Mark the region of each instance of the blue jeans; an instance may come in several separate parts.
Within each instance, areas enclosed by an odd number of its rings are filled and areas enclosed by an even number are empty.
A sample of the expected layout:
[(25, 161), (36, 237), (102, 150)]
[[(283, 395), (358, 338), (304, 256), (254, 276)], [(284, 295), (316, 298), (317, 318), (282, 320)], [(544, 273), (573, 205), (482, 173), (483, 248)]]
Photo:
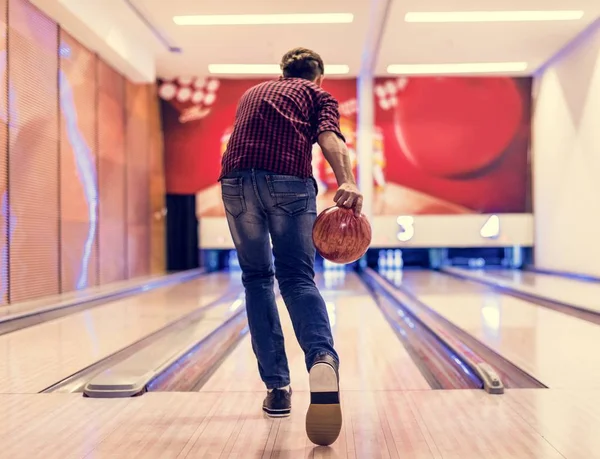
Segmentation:
[(316, 216), (316, 185), (314, 181), (293, 176), (279, 175), (260, 170), (246, 170), (233, 172), (221, 180), (222, 196), (229, 226), (238, 255), (246, 297), (246, 305), (253, 350), (257, 358), (260, 376), (268, 389), (283, 387), (290, 384), (289, 368), (284, 346), (284, 339), (274, 293), (274, 278), (278, 281), (280, 291), (291, 318), (296, 336), (305, 356), (306, 365), (309, 370), (318, 355), (324, 353), (332, 355), (338, 362), (338, 356), (335, 350), (326, 305), (314, 282), (314, 263), (316, 251), (312, 239), (312, 229)]

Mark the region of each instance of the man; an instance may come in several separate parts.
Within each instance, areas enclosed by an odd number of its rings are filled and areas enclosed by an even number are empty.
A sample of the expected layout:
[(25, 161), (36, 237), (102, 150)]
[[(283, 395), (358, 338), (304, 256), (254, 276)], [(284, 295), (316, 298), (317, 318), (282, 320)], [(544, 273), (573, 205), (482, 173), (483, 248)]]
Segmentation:
[[(337, 205), (352, 208), (358, 215), (362, 207), (362, 196), (357, 188), (344, 138), (340, 130), (338, 104), (332, 96), (321, 88), (324, 75), (324, 65), (320, 55), (310, 50), (297, 47), (284, 55), (281, 64), (283, 75), (280, 79), (259, 84), (246, 92), (239, 102), (233, 131), (222, 160), (221, 189), (229, 226), (238, 255), (246, 294), (246, 305), (253, 349), (258, 361), (259, 373), (268, 390), (263, 406), (264, 413), (272, 417), (290, 416), (292, 391), (283, 335), (274, 294), (274, 276), (278, 281), (280, 291), (291, 318), (296, 336), (304, 353), (310, 381), (311, 402), (306, 419), (307, 434), (314, 443), (327, 446), (337, 440), (342, 422), (339, 394), (338, 356), (335, 350), (326, 306), (314, 282), (315, 248), (312, 241), (312, 228), (317, 214), (316, 203), (317, 188), (311, 168), (312, 145), (317, 141), (335, 174), (339, 187), (334, 199)], [(275, 261), (275, 271), (272, 265), (271, 242)]]

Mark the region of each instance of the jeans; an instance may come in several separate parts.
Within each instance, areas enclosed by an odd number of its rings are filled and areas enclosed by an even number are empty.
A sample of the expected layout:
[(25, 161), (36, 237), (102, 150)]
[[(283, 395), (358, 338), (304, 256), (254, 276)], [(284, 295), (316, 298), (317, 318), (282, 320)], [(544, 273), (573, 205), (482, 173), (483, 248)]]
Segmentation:
[(313, 179), (274, 174), (260, 170), (245, 170), (233, 172), (221, 180), (222, 196), (230, 230), (238, 255), (246, 298), (246, 304), (252, 347), (257, 359), (260, 376), (268, 389), (283, 387), (290, 384), (289, 368), (284, 346), (284, 339), (274, 293), (274, 280), (276, 276), (282, 297), (289, 313), (297, 339), (304, 353), (308, 370), (320, 354), (326, 353), (340, 361), (335, 350), (326, 305), (316, 286), (314, 279), (314, 263), (316, 251), (312, 239), (312, 227), (317, 215), (316, 204), (316, 185)]

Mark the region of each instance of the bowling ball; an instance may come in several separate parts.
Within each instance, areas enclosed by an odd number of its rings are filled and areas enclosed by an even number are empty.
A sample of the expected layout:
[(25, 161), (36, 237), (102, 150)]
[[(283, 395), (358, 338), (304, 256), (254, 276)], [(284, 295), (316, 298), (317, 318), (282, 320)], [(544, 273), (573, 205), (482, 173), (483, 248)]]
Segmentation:
[(364, 215), (356, 216), (354, 210), (335, 206), (327, 209), (320, 213), (313, 226), (312, 236), (315, 247), (322, 257), (334, 263), (343, 264), (351, 263), (361, 258), (366, 252), (370, 244), (372, 233), (370, 223)]
[(403, 151), (409, 161), (422, 170), (434, 176), (444, 178), (457, 178), (480, 172), (501, 157), (516, 134), (522, 119), (523, 105), (520, 93), (513, 79), (504, 77), (490, 77), (482, 78), (472, 77), (468, 78), (413, 78), (399, 95), (395, 116), (396, 135)]

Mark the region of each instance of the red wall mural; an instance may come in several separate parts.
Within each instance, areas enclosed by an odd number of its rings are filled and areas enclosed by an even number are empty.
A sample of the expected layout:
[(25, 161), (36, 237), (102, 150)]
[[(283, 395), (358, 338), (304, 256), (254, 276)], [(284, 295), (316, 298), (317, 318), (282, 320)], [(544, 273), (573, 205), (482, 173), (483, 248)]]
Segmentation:
[[(220, 172), (221, 158), (225, 150), (233, 125), (238, 102), (243, 93), (255, 84), (265, 81), (265, 79), (242, 79), (178, 78), (171, 81), (160, 81), (159, 95), (162, 100), (162, 110), (165, 150), (165, 161), (167, 194), (197, 194), (198, 215), (203, 216), (225, 216), (220, 199), (220, 190), (217, 181)], [(356, 79), (345, 79), (343, 80), (325, 80), (324, 87), (340, 102), (341, 126), (346, 136), (349, 148), (355, 152), (356, 122)], [(313, 171), (319, 183), (319, 209), (332, 204), (335, 182), (332, 172), (324, 160), (317, 146), (313, 150)]]
[[(374, 97), (376, 108), (373, 165), (373, 177), (375, 185), (374, 212), (380, 215), (530, 212), (530, 170), (528, 160), (528, 150), (530, 138), (531, 80), (526, 78), (429, 78), (377, 78), (375, 86)], [(198, 213), (202, 216), (224, 216), (217, 182), (221, 161), (232, 127), (238, 102), (244, 91), (265, 79), (180, 78), (160, 83), (159, 92), (162, 102), (166, 165), (167, 192), (173, 194), (198, 194)], [(325, 80), (324, 86), (340, 103), (341, 124), (353, 160), (356, 166), (356, 134), (357, 108), (356, 79)], [(337, 185), (332, 172), (316, 144), (313, 150), (313, 172), (319, 183), (319, 208), (329, 206)]]
[(531, 80), (527, 78), (489, 77), (467, 78), (448, 78), (425, 77), (421, 78), (377, 78), (374, 94), (376, 109), (375, 115), (376, 133), (383, 150), (374, 164), (374, 176), (378, 185), (374, 205), (375, 214), (523, 213), (531, 211), (530, 196), (530, 171), (528, 152), (530, 139), (531, 97)]

